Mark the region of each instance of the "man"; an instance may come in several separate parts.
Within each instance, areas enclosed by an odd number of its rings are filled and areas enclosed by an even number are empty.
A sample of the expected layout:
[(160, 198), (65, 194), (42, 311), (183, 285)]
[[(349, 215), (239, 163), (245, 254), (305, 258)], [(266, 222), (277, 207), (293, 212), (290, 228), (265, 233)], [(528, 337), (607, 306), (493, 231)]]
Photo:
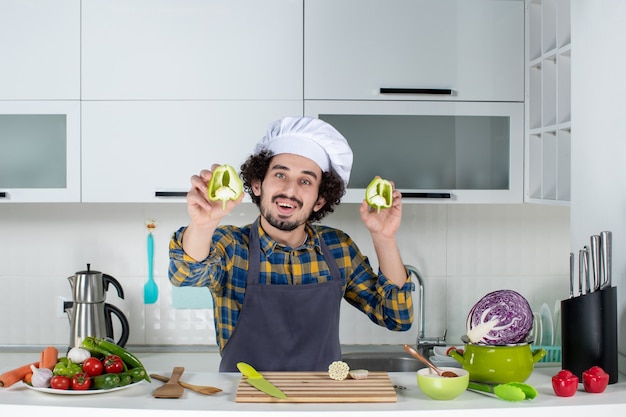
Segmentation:
[(191, 178), (192, 186), (187, 196), (187, 206), (191, 223), (175, 232), (170, 243), (170, 282), (176, 286), (208, 286), (213, 296), (216, 334), (221, 353), (220, 372), (236, 371), (236, 362), (245, 361), (260, 370), (327, 370), (330, 363), (341, 358), (339, 335), (339, 311), (342, 297), (369, 316), (372, 321), (391, 330), (404, 331), (410, 328), (413, 317), (411, 291), (413, 287), (400, 255), (395, 236), (401, 221), (401, 193), (394, 189), (392, 206), (379, 212), (370, 209), (365, 200), (360, 206), (360, 216), (371, 235), (379, 264), (379, 275), (374, 272), (368, 261), (348, 235), (339, 230), (313, 223), (330, 213), (345, 192), (352, 164), (352, 152), (345, 138), (333, 127), (318, 119), (288, 117), (273, 123), (241, 168), (244, 189), (259, 208), (261, 214), (254, 223), (241, 227), (218, 224), (242, 199), (227, 202), (225, 210), (220, 202), (207, 199), (207, 187), (212, 173), (206, 170)]

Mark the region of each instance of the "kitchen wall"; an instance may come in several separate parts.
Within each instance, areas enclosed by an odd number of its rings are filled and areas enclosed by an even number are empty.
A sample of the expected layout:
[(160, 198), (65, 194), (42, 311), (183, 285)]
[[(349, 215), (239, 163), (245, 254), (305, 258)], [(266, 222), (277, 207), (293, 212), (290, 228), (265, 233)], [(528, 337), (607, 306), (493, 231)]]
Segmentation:
[[(120, 281), (125, 291), (125, 298), (120, 300), (112, 289), (106, 301), (121, 308), (131, 323), (129, 344), (170, 345), (215, 345), (212, 311), (206, 308), (193, 309), (172, 307), (177, 297), (167, 279), (169, 237), (173, 231), (188, 222), (185, 203), (161, 204), (0, 204), (0, 279), (3, 312), (0, 316), (0, 345), (41, 344), (66, 344), (69, 339), (69, 321), (61, 310), (59, 297), (71, 298), (67, 277), (91, 264), (91, 268), (111, 275)], [(533, 205), (458, 205), (404, 204), (403, 226), (398, 238), (405, 263), (413, 265), (421, 271), (425, 282), (426, 336), (439, 336), (447, 329), (449, 343), (458, 343), (465, 329), (465, 318), (473, 303), (489, 291), (504, 288), (514, 289), (526, 296), (535, 310), (544, 302), (550, 306), (568, 295), (569, 209), (565, 207)], [(374, 325), (360, 312), (344, 303), (342, 312), (341, 339), (344, 344), (383, 344), (414, 343), (417, 333), (416, 325), (407, 333), (393, 333)], [(375, 258), (369, 235), (359, 219), (357, 204), (341, 205), (323, 222), (346, 230), (359, 244), (364, 253)], [(143, 286), (147, 277), (146, 230), (144, 223), (147, 218), (156, 218), (155, 243), (155, 273), (160, 292), (157, 304), (143, 305)], [(245, 202), (227, 220), (240, 225), (252, 221), (257, 214), (256, 206)]]
[(621, 0), (608, 0), (600, 2), (571, 0), (572, 48), (572, 162), (571, 249), (576, 251), (589, 243), (589, 236), (604, 230), (611, 230), (613, 234), (613, 285), (617, 287), (619, 368), (622, 373), (626, 371), (626, 259), (623, 255), (626, 250), (626, 177), (624, 167), (624, 158), (626, 154), (626, 125), (624, 121), (623, 100), (626, 95), (626, 86), (623, 75), (626, 70), (626, 56), (621, 52), (626, 33), (623, 23), (626, 13), (626, 3)]

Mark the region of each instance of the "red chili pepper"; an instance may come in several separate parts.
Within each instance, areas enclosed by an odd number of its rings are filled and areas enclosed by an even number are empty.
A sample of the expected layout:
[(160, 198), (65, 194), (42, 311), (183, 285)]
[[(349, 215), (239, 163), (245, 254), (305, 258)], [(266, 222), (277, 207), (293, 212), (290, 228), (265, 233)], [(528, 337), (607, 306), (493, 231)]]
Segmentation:
[(553, 389), (556, 395), (562, 397), (569, 397), (573, 396), (576, 392), (578, 388), (579, 378), (570, 371), (568, 370), (562, 370), (552, 377), (552, 383)]
[(583, 385), (586, 392), (593, 393), (602, 393), (606, 388), (608, 384), (609, 380), (609, 374), (604, 371), (600, 366), (594, 366), (582, 373)]

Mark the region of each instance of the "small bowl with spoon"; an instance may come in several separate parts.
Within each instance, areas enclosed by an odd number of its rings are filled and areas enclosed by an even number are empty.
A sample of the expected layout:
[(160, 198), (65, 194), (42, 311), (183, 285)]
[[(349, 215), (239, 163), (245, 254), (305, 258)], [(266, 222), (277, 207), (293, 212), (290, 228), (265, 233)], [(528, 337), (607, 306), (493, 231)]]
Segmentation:
[(405, 345), (404, 348), (408, 353), (428, 366), (428, 368), (424, 368), (417, 371), (417, 383), (421, 391), (430, 398), (437, 400), (451, 400), (457, 397), (467, 389), (469, 384), (469, 372), (463, 369), (451, 367), (437, 367), (428, 360), (409, 345)]

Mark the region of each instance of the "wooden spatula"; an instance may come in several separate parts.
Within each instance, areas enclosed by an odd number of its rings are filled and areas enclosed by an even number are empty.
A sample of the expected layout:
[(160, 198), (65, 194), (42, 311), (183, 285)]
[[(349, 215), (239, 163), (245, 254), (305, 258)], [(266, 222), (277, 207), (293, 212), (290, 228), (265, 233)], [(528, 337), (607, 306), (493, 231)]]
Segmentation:
[(184, 371), (184, 367), (174, 367), (170, 378), (168, 382), (153, 391), (152, 395), (156, 398), (181, 398), (184, 392), (184, 388), (177, 383)]

